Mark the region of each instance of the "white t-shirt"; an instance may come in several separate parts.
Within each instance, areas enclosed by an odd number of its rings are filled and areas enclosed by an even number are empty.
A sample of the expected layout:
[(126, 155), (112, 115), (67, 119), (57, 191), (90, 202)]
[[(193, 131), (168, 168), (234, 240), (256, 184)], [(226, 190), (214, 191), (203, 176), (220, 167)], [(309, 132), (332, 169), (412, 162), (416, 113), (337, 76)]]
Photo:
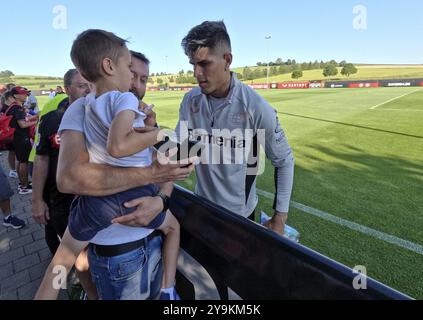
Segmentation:
[(32, 94), (28, 96), (27, 100), (24, 105), (28, 108), (31, 108), (31, 105), (34, 104), (35, 104), (35, 106), (34, 110), (37, 114), (39, 111), (38, 106), (38, 102), (36, 98), (33, 94)]
[(135, 113), (135, 120), (133, 124), (133, 128), (142, 128), (146, 126), (144, 122), (146, 115), (139, 110), (139, 100), (133, 94), (128, 92), (124, 93), (113, 91), (104, 94), (97, 98), (95, 97), (95, 93), (89, 94), (85, 99), (85, 111), (84, 132), (86, 136), (87, 148), (90, 155), (90, 162), (120, 167), (146, 167), (152, 165), (152, 148), (147, 148), (131, 156), (117, 159), (111, 156), (107, 151), (107, 141), (109, 130), (114, 119), (120, 112), (129, 110)]

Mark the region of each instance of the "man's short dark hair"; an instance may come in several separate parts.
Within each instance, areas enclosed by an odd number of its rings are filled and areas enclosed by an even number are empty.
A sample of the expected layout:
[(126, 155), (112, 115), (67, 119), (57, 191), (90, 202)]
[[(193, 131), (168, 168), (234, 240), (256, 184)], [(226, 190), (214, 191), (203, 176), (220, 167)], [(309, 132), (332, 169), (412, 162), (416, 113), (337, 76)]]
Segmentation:
[(208, 48), (212, 49), (223, 48), (227, 49), (231, 52), (231, 41), (225, 25), (223, 21), (206, 21), (201, 24), (197, 26), (190, 30), (188, 34), (182, 41), (182, 46), (186, 55), (189, 57), (193, 56), (200, 48)]
[(151, 64), (150, 63), (149, 59), (143, 54), (139, 52), (136, 52), (131, 50), (130, 52), (132, 56), (140, 60), (146, 64), (147, 65)]
[(8, 91), (12, 89), (16, 86), (14, 83), (10, 83), (6, 85), (6, 87)]
[(72, 84), (74, 77), (80, 72), (76, 69), (69, 69), (64, 76), (64, 86), (66, 87), (70, 87)]
[(119, 58), (123, 52), (123, 50), (126, 46), (127, 41), (110, 32), (96, 29), (91, 29), (85, 31), (79, 35), (73, 44), (71, 52), (71, 58), (74, 64), (84, 78), (90, 82), (97, 82), (101, 77), (101, 63), (106, 58), (110, 58), (115, 63), (117, 63)]

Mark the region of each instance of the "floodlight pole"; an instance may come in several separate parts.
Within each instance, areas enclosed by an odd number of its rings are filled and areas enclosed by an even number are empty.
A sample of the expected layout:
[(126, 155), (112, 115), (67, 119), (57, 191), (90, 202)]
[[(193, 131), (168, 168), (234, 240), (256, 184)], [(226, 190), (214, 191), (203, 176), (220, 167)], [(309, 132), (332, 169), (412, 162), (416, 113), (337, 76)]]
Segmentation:
[[(270, 64), (269, 60), (270, 58), (269, 59), (270, 52), (269, 54), (270, 48), (269, 42), (267, 42), (267, 89), (269, 89), (269, 64)], [(273, 37), (271, 35), (267, 35), (266, 37), (265, 35), (265, 40), (269, 40)]]

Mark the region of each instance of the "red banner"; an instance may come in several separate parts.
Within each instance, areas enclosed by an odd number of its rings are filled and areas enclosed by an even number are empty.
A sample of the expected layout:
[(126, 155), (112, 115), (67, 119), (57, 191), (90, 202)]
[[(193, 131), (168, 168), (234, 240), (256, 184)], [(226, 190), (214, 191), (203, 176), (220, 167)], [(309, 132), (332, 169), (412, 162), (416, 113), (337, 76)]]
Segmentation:
[(361, 83), (352, 83), (347, 86), (350, 88), (375, 88), (379, 87), (379, 83), (377, 82), (365, 82)]
[(289, 82), (285, 83), (278, 83), (277, 85), (277, 89), (308, 89), (310, 85), (310, 83), (308, 82)]

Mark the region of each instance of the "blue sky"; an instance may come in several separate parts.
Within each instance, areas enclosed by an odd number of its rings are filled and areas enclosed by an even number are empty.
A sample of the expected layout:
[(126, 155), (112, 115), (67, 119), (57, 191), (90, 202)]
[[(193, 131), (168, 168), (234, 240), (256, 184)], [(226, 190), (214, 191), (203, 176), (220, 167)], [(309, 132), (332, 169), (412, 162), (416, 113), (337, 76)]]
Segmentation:
[[(262, 1), (228, 0), (199, 1), (185, 0), (176, 1), (166, 0), (157, 1), (131, 0), (110, 1), (88, 0), (46, 0), (40, 1), (22, 0), (16, 3), (2, 4), (0, 23), (2, 34), (2, 44), (0, 52), (0, 70), (8, 69), (19, 75), (38, 75), (61, 76), (72, 66), (69, 55), (72, 42), (79, 33), (88, 28), (102, 28), (130, 40), (129, 48), (145, 53), (152, 61), (151, 72), (176, 72), (182, 69), (188, 70), (190, 66), (180, 46), (181, 40), (191, 28), (205, 20), (224, 20), (232, 38), (234, 58), (233, 67), (254, 65), (259, 61), (266, 61), (269, 54), (270, 60), (294, 58), (299, 62), (314, 60), (345, 60), (357, 63), (398, 63), (423, 64), (423, 43), (421, 39), (423, 32), (423, 0), (366, 0), (360, 1), (344, 0), (340, 1), (326, 0), (313, 1), (309, 0), (270, 0)], [(363, 5), (367, 11), (367, 29), (357, 30), (352, 22), (358, 22), (358, 13), (354, 14), (353, 7)], [(53, 21), (57, 25), (59, 13), (53, 13), (53, 9), (59, 5), (65, 6), (67, 13), (66, 29), (53, 28)], [(264, 40), (267, 34), (273, 37), (269, 40)]]

